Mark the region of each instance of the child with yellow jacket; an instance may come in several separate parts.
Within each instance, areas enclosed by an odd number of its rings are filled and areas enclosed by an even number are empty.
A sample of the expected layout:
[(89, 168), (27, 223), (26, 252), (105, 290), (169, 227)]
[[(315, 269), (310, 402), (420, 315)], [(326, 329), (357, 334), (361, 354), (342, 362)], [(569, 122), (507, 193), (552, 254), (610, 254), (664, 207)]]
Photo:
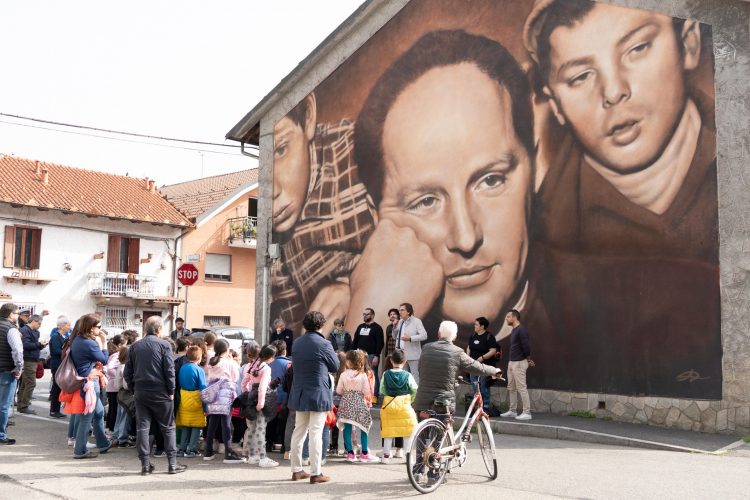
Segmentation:
[(382, 463), (389, 463), (390, 461), (393, 438), (403, 437), (405, 450), (410, 448), (410, 436), (417, 423), (417, 417), (411, 405), (417, 391), (417, 384), (411, 373), (404, 371), (403, 367), (406, 361), (404, 352), (396, 349), (390, 356), (391, 363), (393, 368), (384, 372), (380, 382), (380, 392), (384, 397), (381, 412), (381, 436), (384, 440)]

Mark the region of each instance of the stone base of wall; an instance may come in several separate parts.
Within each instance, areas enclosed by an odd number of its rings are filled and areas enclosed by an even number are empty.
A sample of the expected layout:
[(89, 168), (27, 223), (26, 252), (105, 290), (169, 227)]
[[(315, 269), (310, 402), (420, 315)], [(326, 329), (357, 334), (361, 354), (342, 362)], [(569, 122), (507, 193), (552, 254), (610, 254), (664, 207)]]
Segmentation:
[[(568, 414), (575, 411), (589, 411), (598, 418), (606, 418), (627, 423), (639, 423), (677, 429), (716, 433), (739, 434), (750, 434), (750, 404), (740, 404), (724, 401), (688, 400), (658, 397), (636, 397), (600, 394), (564, 392), (549, 390), (529, 389), (533, 412)], [(508, 397), (506, 388), (492, 387), (492, 399), (493, 406), (500, 407), (504, 402), (507, 407)]]

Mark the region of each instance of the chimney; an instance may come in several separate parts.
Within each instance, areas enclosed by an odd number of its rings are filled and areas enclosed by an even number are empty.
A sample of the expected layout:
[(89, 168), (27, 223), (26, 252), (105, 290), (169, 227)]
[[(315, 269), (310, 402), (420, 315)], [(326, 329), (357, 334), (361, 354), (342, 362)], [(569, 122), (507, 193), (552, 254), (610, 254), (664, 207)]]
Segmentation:
[(155, 193), (156, 191), (155, 180), (149, 180), (148, 183), (148, 189), (151, 193)]
[(144, 182), (144, 186), (148, 191), (149, 187), (149, 177), (145, 177)]
[(49, 177), (48, 168), (47, 170), (46, 168), (41, 170), (41, 177), (40, 179), (43, 185), (48, 185), (49, 183)]
[(35, 162), (35, 174), (38, 176), (40, 176), (41, 172), (41, 167), (38, 160), (36, 161)]

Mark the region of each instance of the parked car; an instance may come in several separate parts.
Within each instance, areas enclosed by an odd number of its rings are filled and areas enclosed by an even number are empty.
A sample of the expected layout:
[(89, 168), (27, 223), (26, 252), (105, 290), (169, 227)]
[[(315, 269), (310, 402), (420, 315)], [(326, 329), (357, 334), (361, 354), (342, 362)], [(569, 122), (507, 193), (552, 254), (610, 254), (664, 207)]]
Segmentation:
[(241, 326), (218, 326), (213, 328), (207, 327), (192, 328), (190, 337), (194, 337), (203, 338), (207, 332), (212, 331), (216, 334), (218, 338), (222, 338), (228, 341), (230, 348), (241, 354), (244, 344), (251, 340), (255, 340), (254, 330), (250, 328)]

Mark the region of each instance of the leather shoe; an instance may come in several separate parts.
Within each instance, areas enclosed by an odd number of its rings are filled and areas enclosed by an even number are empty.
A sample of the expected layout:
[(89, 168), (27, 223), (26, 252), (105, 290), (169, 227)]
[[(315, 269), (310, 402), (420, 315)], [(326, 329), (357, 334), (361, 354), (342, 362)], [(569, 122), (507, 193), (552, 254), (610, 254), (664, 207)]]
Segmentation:
[(4, 439), (0, 439), (0, 445), (12, 445), (16, 443), (16, 440), (12, 438), (6, 438)]
[(293, 472), (292, 475), (292, 480), (294, 481), (303, 480), (309, 478), (310, 478), (310, 474), (309, 474), (304, 471), (299, 471), (297, 472)]
[(187, 465), (181, 464), (177, 464), (174, 466), (170, 466), (168, 470), (169, 475), (170, 474), (178, 474), (186, 471), (188, 467)]
[(320, 475), (314, 475), (310, 477), (310, 482), (311, 484), (315, 484), (328, 482), (332, 479), (331, 478), (322, 474), (318, 474)]
[(146, 464), (142, 465), (141, 474), (143, 476), (150, 475), (155, 469), (153, 465), (149, 463), (150, 464)]

